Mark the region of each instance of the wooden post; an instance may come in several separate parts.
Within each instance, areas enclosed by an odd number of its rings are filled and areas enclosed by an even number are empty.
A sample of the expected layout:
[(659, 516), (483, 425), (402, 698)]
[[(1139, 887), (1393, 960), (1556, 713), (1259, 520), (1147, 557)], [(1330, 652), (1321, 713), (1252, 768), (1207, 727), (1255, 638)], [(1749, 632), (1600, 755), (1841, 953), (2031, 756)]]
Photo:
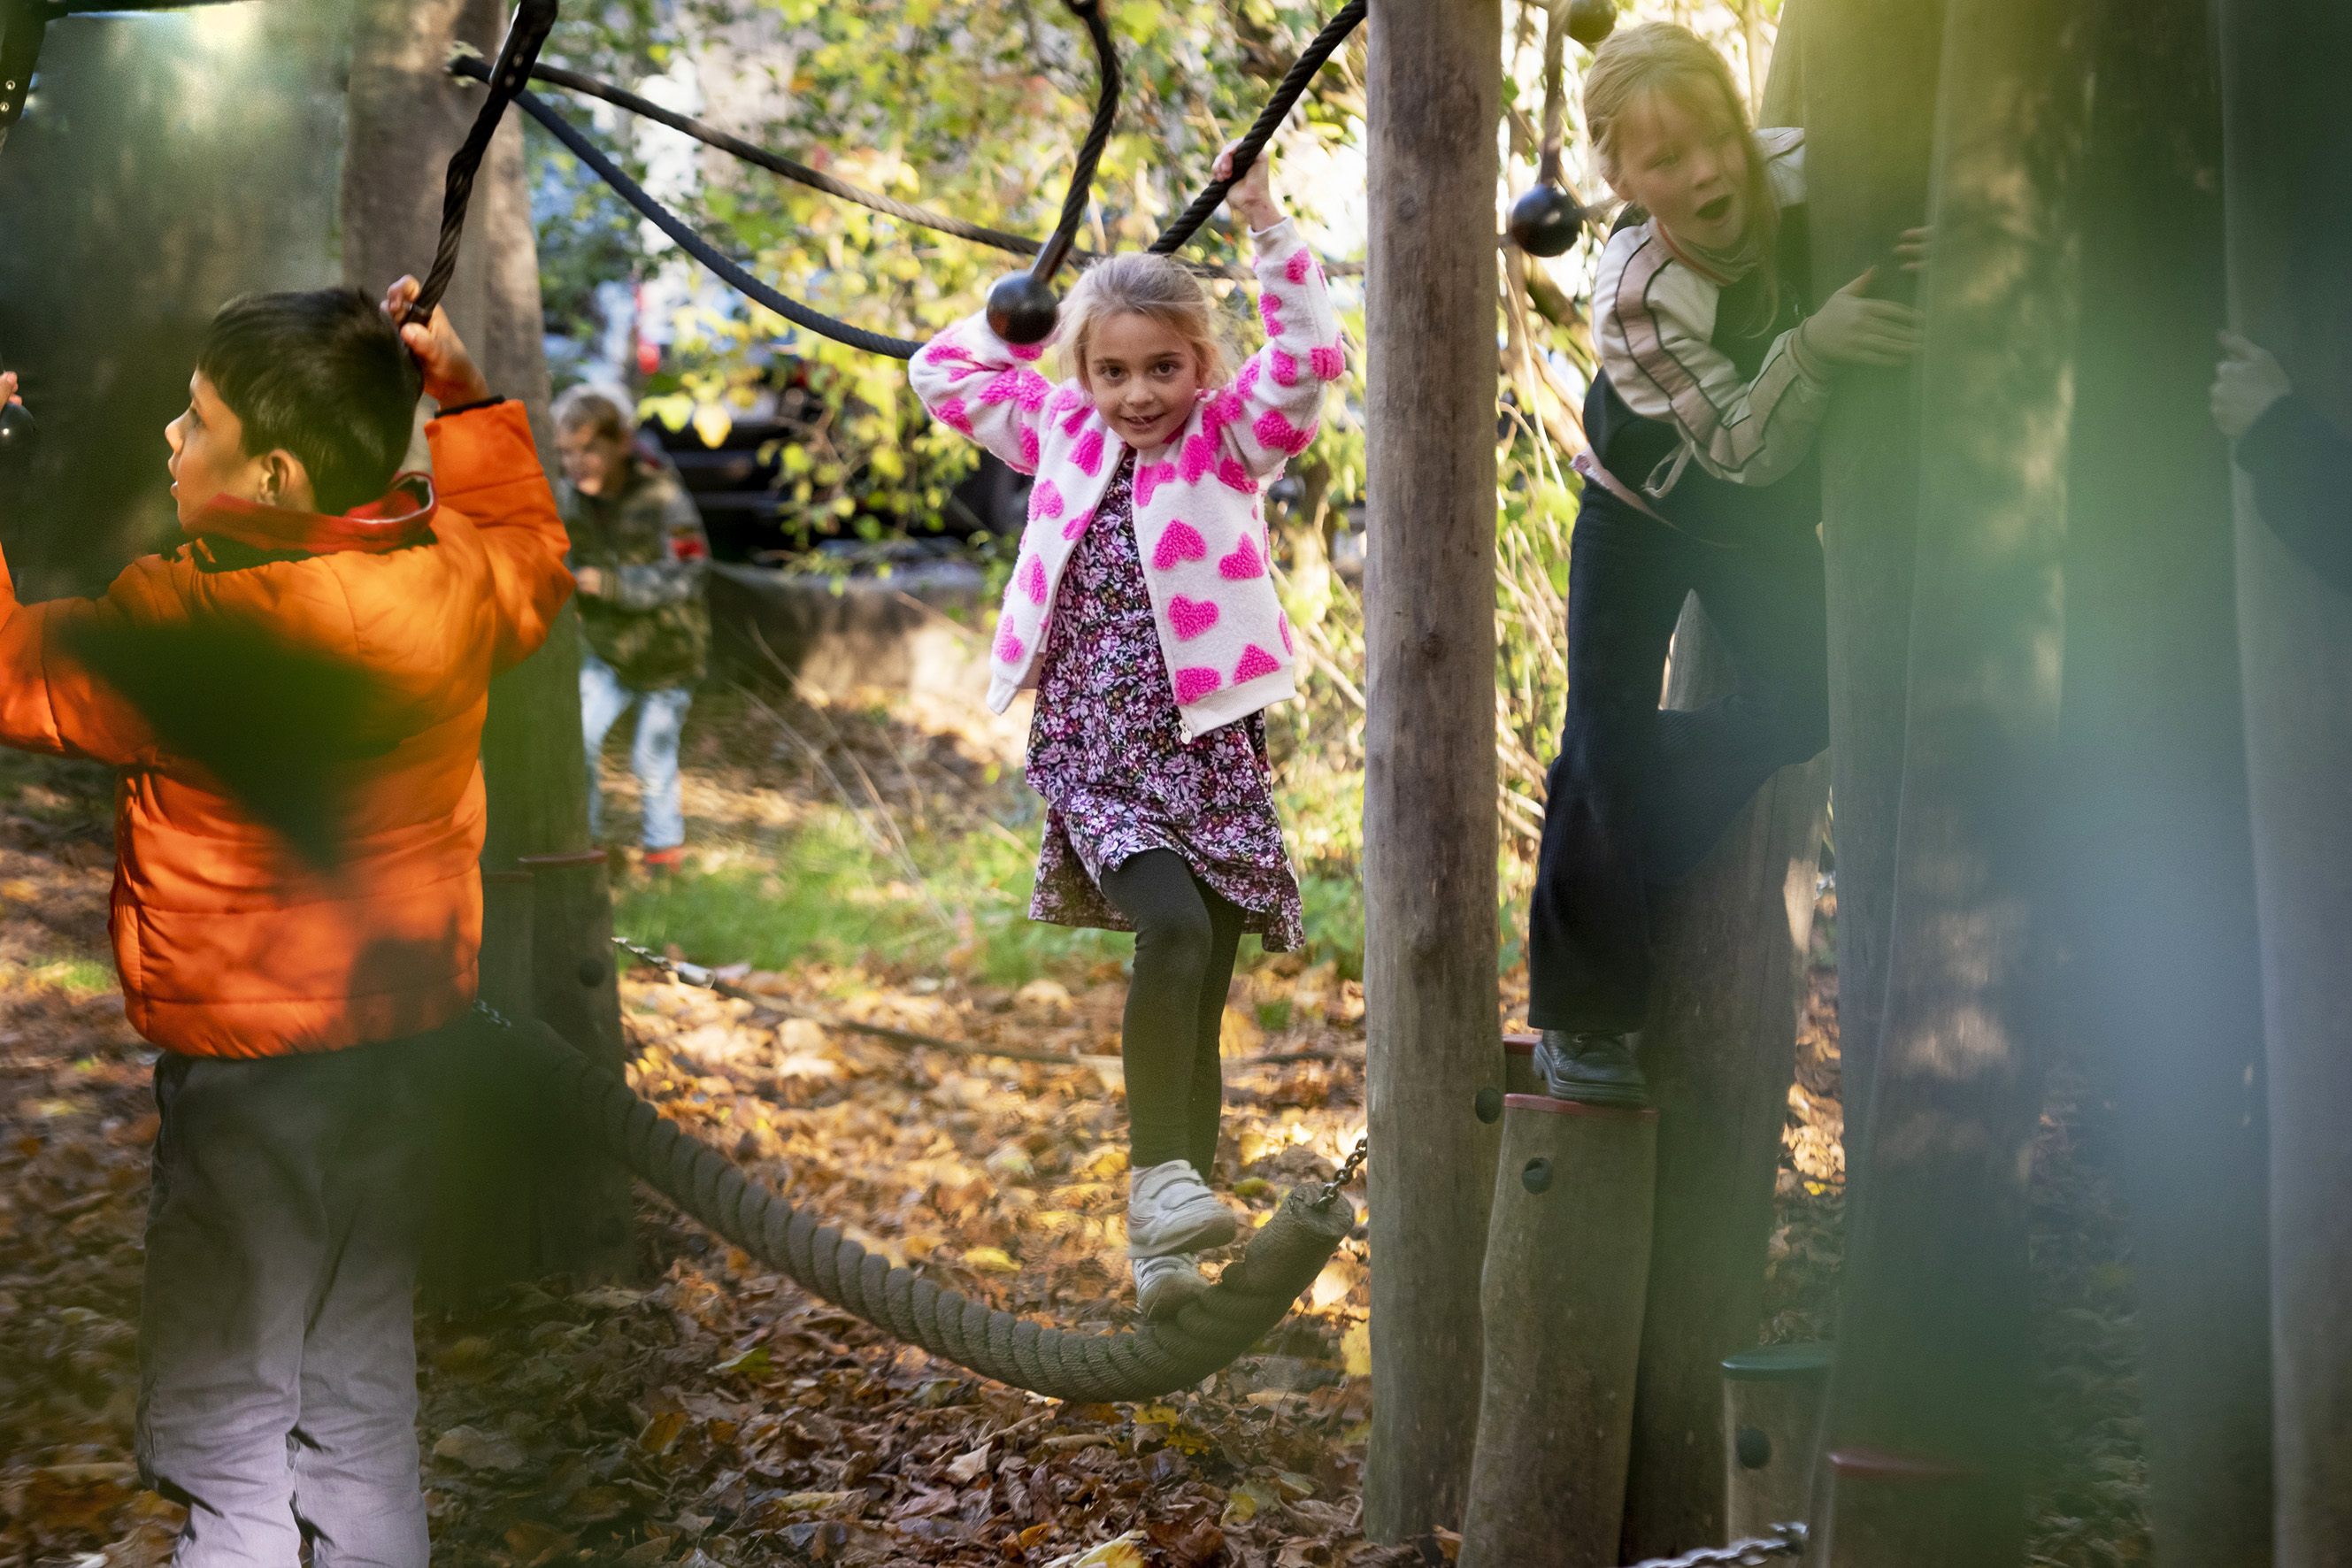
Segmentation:
[(1727, 1541), (1760, 1537), (1780, 1523), (1804, 1521), (1809, 1513), (1811, 1471), (1832, 1347), (1824, 1342), (1762, 1346), (1726, 1357), (1722, 1364), (1722, 1399)]
[[(2346, 600), (2288, 553), (2259, 514), (2242, 475), (2236, 501), (2239, 617), (2269, 1073), (2276, 1563), (2289, 1568), (2352, 1562), (2352, 1347), (2342, 1328), (2352, 1305), (2352, 1140), (2344, 1135), (2344, 1108), (2352, 1102), (2352, 973), (2342, 959), (2352, 924), (2352, 847), (2343, 782), (2352, 772), (2352, 620)], [(2352, 429), (2352, 379), (2347, 379), (2347, 250), (2352, 250), (2352, 221), (2340, 175), (2348, 141), (2341, 89), (2352, 62), (2352, 13), (2328, 0), (2223, 0), (2219, 9), (2223, 77), (2230, 324), (2278, 354), (2296, 388), (2341, 429)]]
[(1459, 1560), (1463, 1568), (1598, 1568), (1614, 1562), (1624, 1503), (1653, 1216), (1658, 1111), (1596, 1108), (1538, 1095), (1508, 1096), (1482, 1290), (1485, 1328), (1483, 1394)]
[(1873, 1568), (1948, 1561), (1952, 1540), (1968, 1532), (1984, 1511), (1985, 1485), (1981, 1474), (1969, 1467), (1892, 1450), (1845, 1447), (1826, 1455), (1825, 1465), (1841, 1502), (1831, 1534), (1814, 1542), (1811, 1559), (1832, 1568)]
[[(508, 10), (496, 0), (356, 0), (349, 97), (342, 240), (345, 280), (372, 291), (430, 264), (438, 233), (445, 163), (470, 127), (480, 90), (458, 86), (443, 69), (449, 45), (459, 37), (493, 56), (503, 36)], [(567, 606), (544, 648), (493, 684), (482, 749), (491, 824), (482, 862), (491, 872), (520, 870), (525, 855), (577, 855), (588, 848), (585, 776), (578, 691), (578, 619)], [(509, 114), (476, 180), (459, 268), (444, 303), (496, 390), (529, 405), (543, 460), (552, 453), (535, 243), (524, 179), (520, 122)], [(537, 1010), (577, 1045), (617, 1072), (621, 1046), (612, 956), (609, 898), (601, 873), (576, 869), (535, 882), (532, 942)], [(568, 1212), (583, 1240), (542, 1239), (538, 1259), (525, 1267), (606, 1275), (626, 1271), (629, 1194), (625, 1173), (604, 1164), (545, 1174), (542, 1212)], [(600, 965), (595, 984), (583, 985), (584, 964)]]
[[(1830, 1420), (1836, 1445), (1924, 1454), (1983, 1472), (1953, 1527), (1871, 1568), (1987, 1568), (2015, 1563), (2021, 1547), (2027, 1357), (2026, 1191), (2042, 1079), (2046, 924), (2042, 919), (2063, 637), (2063, 548), (2074, 277), (2063, 203), (2088, 97), (2080, 62), (2069, 57), (2071, 11), (2039, 0), (1984, 0), (1948, 7), (1937, 94), (1936, 265), (1927, 285), (1920, 501), (1886, 1000), (1849, 1237)], [(1837, 1482), (1836, 1521), (1853, 1500)]]
[(2115, 1173), (2131, 1215), (2149, 1520), (2158, 1564), (2253, 1568), (2272, 1562), (2267, 1104), (2233, 555), (2228, 452), (2205, 398), (2225, 309), (2221, 110), (2206, 0), (2150, 0), (2092, 8), (2095, 93), (2080, 194), (2084, 278), (2068, 507), (2062, 790), (2064, 929), (2071, 956), (2069, 1024), (2114, 1105)]
[[(1762, 1311), (1766, 1252), (1809, 953), (1820, 841), (1825, 826), (1828, 758), (1784, 769), (1764, 786), (1699, 868), (1658, 900), (1653, 931), (1658, 978), (1641, 1039), (1641, 1059), (1658, 1112), (1656, 1219), (1633, 1427), (1633, 1451), (1620, 1562), (1663, 1556), (1727, 1540), (1722, 1421), (1722, 1358), (1753, 1344)], [(1676, 631), (1665, 707), (1694, 710), (1733, 688), (1729, 661), (1695, 595), (1687, 601)]]
[[(1832, 763), (1837, 882), (1841, 1081), (1848, 1151), (1862, 1144), (1886, 983), (1918, 494), (1919, 422), (1915, 372), (1843, 369), (1820, 439), (1830, 643)], [(1926, 220), (1943, 6), (1925, 0), (1790, 0), (1804, 8), (1801, 31), (1812, 281), (1818, 294), (1842, 287), (1883, 258), (1902, 230)]]
[(1374, 0), (1369, 18), (1368, 73), (1370, 243), (1366, 289), (1369, 542), (1364, 883), (1370, 1118), (1374, 1412), (1365, 1485), (1367, 1532), (1391, 1542), (1459, 1525), (1476, 1424), (1480, 1275), (1496, 1138), (1475, 1113), (1476, 1091), (1500, 1080), (1494, 595), (1497, 279), (1495, 239), (1501, 21), (1499, 0)]

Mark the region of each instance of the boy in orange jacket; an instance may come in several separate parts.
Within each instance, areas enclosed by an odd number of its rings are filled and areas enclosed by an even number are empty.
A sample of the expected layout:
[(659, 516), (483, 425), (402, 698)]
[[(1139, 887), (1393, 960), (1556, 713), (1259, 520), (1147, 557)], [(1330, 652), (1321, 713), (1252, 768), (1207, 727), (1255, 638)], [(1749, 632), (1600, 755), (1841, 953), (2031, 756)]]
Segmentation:
[[(20, 605), (0, 562), (0, 743), (118, 765), (112, 940), (131, 1022), (156, 1047), (159, 1111), (141, 1328), (140, 1461), (148, 1482), (191, 1510), (174, 1561), (184, 1568), (295, 1563), (305, 1538), (319, 1567), (426, 1568), (428, 1546), (418, 1475), (411, 1299), (422, 1216), (424, 1042), (474, 1002), (485, 816), (478, 745), (490, 679), (538, 647), (572, 585), (562, 564), (567, 542), (520, 404), (495, 398), (446, 320), (395, 328), (417, 288), (404, 279), (379, 307), (352, 289), (244, 297), (221, 309), (191, 378), (190, 407), (167, 430), (183, 543), (126, 567), (102, 598)], [(317, 763), (331, 788), (333, 855), (304, 855), (221, 781), (238, 765), (229, 751), (173, 743), (185, 731), (117, 654), (205, 644), (334, 675), (333, 753)], [(444, 412), (428, 426), (434, 476), (394, 474), (410, 440), (416, 386), (411, 356)], [(295, 702), (274, 719), (267, 689), (228, 696), (260, 708), (256, 735), (282, 721), (289, 746), (320, 744)]]

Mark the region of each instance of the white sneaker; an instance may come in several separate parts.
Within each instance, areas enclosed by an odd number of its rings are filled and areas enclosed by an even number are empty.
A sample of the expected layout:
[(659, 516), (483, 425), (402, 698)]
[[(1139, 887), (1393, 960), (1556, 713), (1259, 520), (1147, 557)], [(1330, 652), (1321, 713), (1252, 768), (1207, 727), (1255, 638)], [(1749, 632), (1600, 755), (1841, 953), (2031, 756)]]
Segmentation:
[(1209, 1281), (1202, 1275), (1195, 1257), (1188, 1252), (1130, 1259), (1135, 1278), (1139, 1313), (1148, 1321), (1158, 1321), (1173, 1319), (1184, 1305), (1210, 1289)]
[(1179, 1159), (1131, 1173), (1128, 1230), (1129, 1258), (1146, 1259), (1195, 1252), (1229, 1244), (1239, 1232), (1239, 1218), (1216, 1198), (1188, 1160)]

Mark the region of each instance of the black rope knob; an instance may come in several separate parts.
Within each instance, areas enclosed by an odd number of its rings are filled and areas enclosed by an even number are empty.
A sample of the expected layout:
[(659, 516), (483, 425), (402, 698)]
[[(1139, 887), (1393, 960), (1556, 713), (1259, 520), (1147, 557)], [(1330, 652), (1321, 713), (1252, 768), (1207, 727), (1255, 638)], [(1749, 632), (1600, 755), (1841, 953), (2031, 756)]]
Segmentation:
[(30, 412), (20, 404), (10, 403), (0, 406), (0, 462), (18, 464), (29, 461), (37, 450), (40, 440), (39, 426)]
[(1540, 181), (1514, 200), (1507, 226), (1511, 240), (1527, 254), (1549, 258), (1562, 254), (1575, 243), (1585, 220), (1584, 207), (1565, 186), (1549, 181)]
[(992, 287), (986, 300), (986, 317), (992, 331), (1009, 343), (1024, 345), (1041, 342), (1052, 333), (1057, 322), (1059, 297), (1049, 282), (1028, 270), (1008, 274)]
[(1617, 22), (1617, 7), (1613, 0), (1572, 0), (1568, 12), (1569, 37), (1588, 48), (1594, 47), (1610, 36)]

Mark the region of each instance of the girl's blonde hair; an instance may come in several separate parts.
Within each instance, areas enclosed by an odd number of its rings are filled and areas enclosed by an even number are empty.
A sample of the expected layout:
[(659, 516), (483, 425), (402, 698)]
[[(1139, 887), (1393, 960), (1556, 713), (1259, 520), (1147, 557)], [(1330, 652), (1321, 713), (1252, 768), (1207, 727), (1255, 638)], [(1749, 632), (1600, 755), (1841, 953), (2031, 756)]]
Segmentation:
[(1087, 382), (1089, 343), (1104, 321), (1122, 313), (1142, 314), (1184, 339), (1196, 355), (1201, 385), (1222, 386), (1233, 374), (1232, 353), (1222, 331), (1216, 305), (1198, 279), (1171, 258), (1150, 253), (1127, 253), (1106, 258), (1085, 273), (1062, 304), (1063, 350), (1068, 373)]
[(1604, 174), (1613, 177), (1618, 170), (1618, 137), (1626, 114), (1650, 97), (1664, 97), (1701, 121), (1727, 118), (1745, 151), (1749, 234), (1756, 239), (1764, 284), (1762, 315), (1751, 331), (1765, 331), (1779, 312), (1780, 287), (1776, 252), (1780, 221), (1779, 205), (1742, 100), (1727, 63), (1711, 47), (1684, 26), (1665, 22), (1650, 22), (1615, 31), (1599, 47), (1584, 79), (1584, 112), (1588, 134)]

